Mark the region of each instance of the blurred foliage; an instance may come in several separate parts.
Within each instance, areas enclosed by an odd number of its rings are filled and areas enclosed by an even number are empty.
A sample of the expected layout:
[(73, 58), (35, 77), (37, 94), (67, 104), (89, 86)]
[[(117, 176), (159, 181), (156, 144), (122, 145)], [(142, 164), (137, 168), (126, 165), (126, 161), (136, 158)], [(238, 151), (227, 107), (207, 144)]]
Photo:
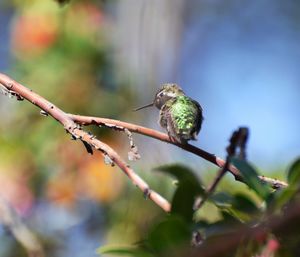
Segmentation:
[[(245, 182), (254, 193), (259, 197), (259, 202), (249, 195), (238, 193), (231, 193), (224, 191), (219, 191), (210, 196), (206, 204), (212, 204), (216, 206), (215, 211), (219, 213), (219, 218), (212, 222), (203, 217), (197, 217), (197, 210), (193, 214), (192, 204), (195, 200), (196, 196), (203, 195), (202, 185), (195, 176), (193, 171), (186, 167), (179, 165), (170, 165), (157, 168), (168, 175), (175, 176), (178, 180), (172, 202), (172, 212), (164, 217), (148, 230), (138, 244), (130, 246), (103, 246), (98, 249), (99, 254), (110, 254), (120, 256), (182, 256), (192, 252), (193, 248), (197, 250), (199, 255), (192, 256), (201, 256), (201, 249), (211, 251), (220, 247), (222, 243), (221, 239), (226, 240), (226, 236), (230, 237), (236, 231), (240, 231), (240, 248), (238, 244), (228, 252), (223, 252), (221, 256), (259, 256), (263, 257), (270, 256), (297, 256), (300, 237), (297, 229), (289, 228), (282, 233), (282, 227), (278, 223), (273, 232), (271, 228), (263, 228), (266, 222), (272, 222), (267, 218), (274, 213), (278, 213), (277, 217), (283, 217), (293, 202), (297, 201), (299, 207), (299, 182), (298, 175), (291, 183), (297, 186), (291, 195), (289, 187), (278, 190), (272, 189), (257, 179), (258, 172), (250, 164), (243, 160), (233, 159), (233, 163), (237, 165), (243, 176)], [(244, 233), (245, 229), (249, 230), (261, 226), (264, 233), (252, 238), (247, 238)], [(291, 166), (287, 175), (288, 177), (299, 172), (299, 158)], [(290, 226), (294, 226), (294, 220), (288, 220)], [(185, 186), (183, 192), (182, 187), (185, 183), (191, 187)], [(205, 249), (206, 245), (210, 245), (211, 248)], [(208, 211), (205, 215), (212, 215)], [(206, 256), (220, 256), (214, 254)], [(211, 242), (215, 242), (212, 246)]]
[[(98, 252), (121, 255), (142, 256), (158, 256), (166, 254), (172, 255), (180, 249), (189, 248), (193, 233), (198, 244), (222, 234), (242, 224), (249, 226), (260, 224), (270, 212), (281, 214), (289, 201), (297, 201), (299, 197), (299, 160), (292, 165), (288, 173), (288, 181), (293, 186), (275, 192), (257, 180), (257, 172), (249, 163), (239, 160), (232, 161), (241, 170), (248, 187), (228, 180), (222, 182), (216, 193), (212, 195), (200, 210), (193, 212), (193, 204), (196, 197), (204, 195), (204, 182), (200, 180), (193, 170), (183, 165), (166, 165), (158, 167), (155, 174), (146, 173), (150, 168), (143, 162), (139, 170), (153, 189), (172, 200), (172, 214), (166, 214), (150, 201), (146, 201), (141, 194), (116, 168), (105, 164), (102, 155), (95, 151), (93, 156), (87, 155), (83, 146), (69, 139), (60, 125), (52, 119), (41, 116), (35, 106), (27, 103), (11, 103), (6, 99), (1, 101), (9, 113), (0, 125), (0, 195), (14, 207), (40, 238), (48, 256), (76, 256), (77, 252), (89, 257), (97, 246), (107, 244), (128, 244), (136, 242), (133, 246), (103, 247)], [(114, 75), (115, 69), (111, 56), (114, 50), (108, 36), (110, 29), (114, 25), (105, 12), (105, 1), (17, 0), (8, 3), (14, 7), (11, 28), (11, 49), (13, 56), (11, 72), (13, 78), (28, 86), (67, 112), (122, 119), (126, 120), (132, 108), (132, 100), (135, 95), (128, 88), (124, 81), (117, 81)], [(88, 128), (96, 135), (123, 154), (129, 147), (126, 137), (108, 129)], [(23, 248), (4, 230), (0, 230), (0, 256), (27, 256)], [(288, 257), (300, 241), (295, 236), (290, 248), (279, 248)], [(247, 248), (259, 251), (265, 246), (264, 242), (255, 242)], [(235, 256), (242, 256), (243, 251), (239, 249)], [(280, 246), (291, 238), (287, 237)]]
[[(116, 168), (105, 164), (102, 155), (98, 153), (88, 157), (83, 146), (73, 141), (64, 133), (63, 128), (54, 120), (41, 116), (38, 109), (34, 106), (25, 102), (19, 104), (1, 96), (1, 104), (9, 106), (9, 115), (0, 126), (0, 157), (0, 184), (2, 188), (0, 195), (12, 205), (26, 221), (33, 225), (51, 256), (61, 255), (60, 250), (69, 248), (67, 240), (64, 245), (56, 240), (58, 231), (64, 238), (71, 238), (69, 230), (74, 226), (86, 232), (87, 240), (94, 240), (93, 250), (95, 249), (107, 223), (102, 220), (110, 209), (106, 209), (126, 190), (123, 176)], [(11, 26), (11, 48), (13, 59), (10, 72), (13, 77), (67, 112), (114, 118), (124, 118), (131, 109), (131, 100), (133, 96), (124, 83), (115, 80), (113, 63), (111, 57), (112, 48), (111, 43), (107, 38), (111, 24), (104, 12), (102, 1), (74, 1), (61, 5), (52, 0), (46, 1), (35, 0), (21, 1), (8, 2), (14, 9)], [(121, 151), (125, 136), (107, 129), (88, 129), (111, 146)], [(0, 233), (3, 256), (25, 256), (25, 252), (16, 254), (16, 241), (6, 233)], [(44, 220), (58, 229), (38, 224)], [(90, 233), (90, 224), (94, 224), (93, 231), (98, 230), (96, 234)], [(57, 217), (53, 217), (52, 210), (58, 213)], [(4, 239), (10, 240), (9, 245)], [(99, 211), (100, 217), (96, 215)]]
[[(109, 57), (110, 47), (104, 36), (103, 29), (105, 18), (101, 6), (87, 1), (76, 1), (71, 5), (60, 7), (53, 1), (17, 1), (12, 27), (11, 40), (11, 48), (15, 56), (12, 72), (16, 78), (68, 112), (77, 113), (88, 113), (92, 115), (119, 117), (127, 110), (127, 98), (131, 93), (117, 87), (109, 74), (114, 71)], [(108, 185), (112, 182), (122, 185), (118, 180), (118, 176), (112, 176), (111, 168), (100, 163), (101, 156), (97, 155), (92, 158), (82, 158), (84, 150), (68, 142), (60, 127), (54, 121), (42, 119), (34, 106), (22, 103), (14, 109), (7, 126), (0, 129), (7, 132), (0, 138), (2, 147), (1, 155), (9, 167), (2, 167), (4, 172), (19, 174), (26, 174), (26, 183), (33, 182), (36, 196), (47, 191), (48, 197), (69, 204), (75, 201), (78, 195), (90, 197), (98, 201), (109, 201), (118, 195), (117, 191), (112, 191)], [(118, 146), (118, 137), (111, 137), (109, 132), (95, 132), (106, 138), (109, 143), (114, 146)], [(89, 179), (90, 173), (100, 177), (103, 185), (94, 186), (94, 181)], [(97, 159), (99, 174), (95, 172)], [(122, 95), (118, 90), (123, 90)], [(109, 105), (112, 101), (116, 104)]]

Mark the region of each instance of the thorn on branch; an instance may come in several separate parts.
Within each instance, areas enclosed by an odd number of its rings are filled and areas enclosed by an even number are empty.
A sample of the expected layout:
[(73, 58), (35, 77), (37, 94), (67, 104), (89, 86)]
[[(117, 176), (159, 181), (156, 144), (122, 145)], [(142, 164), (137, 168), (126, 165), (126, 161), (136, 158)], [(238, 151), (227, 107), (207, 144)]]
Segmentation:
[(71, 135), (71, 140), (75, 140), (74, 141), (78, 139), (80, 138), (72, 134)]
[(111, 159), (107, 153), (104, 153), (104, 160), (105, 164), (109, 165), (113, 167), (115, 166), (115, 164), (112, 159)]
[(124, 127), (113, 124), (107, 123), (101, 123), (103, 124), (98, 124), (99, 127), (105, 126), (105, 127), (116, 130), (117, 131), (123, 131), (125, 130)]
[[(0, 90), (1, 94), (2, 94), (9, 97), (10, 98), (14, 98), (15, 96), (16, 100), (21, 101), (25, 100), (24, 99), (21, 95), (13, 91), (8, 89), (5, 87), (0, 83), (1, 91)], [(11, 83), (7, 86), (10, 88), (14, 87), (13, 86)]]
[(40, 110), (40, 115), (41, 115), (45, 117), (49, 116), (49, 115), (46, 111), (42, 110)]
[(92, 140), (96, 138), (96, 136), (91, 134), (89, 134), (90, 136), (91, 141)]
[(77, 129), (81, 130), (81, 126), (75, 123), (71, 120), (67, 120), (66, 122), (62, 122), (63, 125), (65, 130), (66, 130), (66, 133), (68, 133), (75, 134), (73, 133), (75, 129)]
[(146, 200), (149, 199), (151, 193), (151, 189), (150, 188), (146, 188), (143, 193), (144, 193), (144, 197)]
[(83, 140), (80, 141), (84, 144), (85, 148), (89, 154), (93, 155), (93, 149), (91, 145), (85, 141)]
[(138, 152), (138, 148), (135, 144), (133, 140), (133, 137), (131, 132), (126, 128), (125, 127), (124, 131), (126, 134), (129, 140), (130, 146), (130, 151), (128, 153), (128, 159), (131, 161), (135, 161), (140, 159), (141, 157), (139, 153)]

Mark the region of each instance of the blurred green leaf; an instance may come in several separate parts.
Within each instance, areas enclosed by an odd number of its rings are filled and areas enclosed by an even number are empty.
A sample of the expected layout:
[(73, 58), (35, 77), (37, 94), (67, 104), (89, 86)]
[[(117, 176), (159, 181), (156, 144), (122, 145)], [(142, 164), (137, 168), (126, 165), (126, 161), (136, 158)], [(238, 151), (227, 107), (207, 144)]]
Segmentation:
[(291, 186), (292, 185), (300, 184), (300, 158), (297, 159), (297, 160), (293, 162), (293, 163), (288, 170), (287, 175), (288, 182)]
[(162, 166), (155, 169), (156, 170), (164, 172), (173, 176), (178, 179), (178, 185), (173, 197), (172, 204), (172, 213), (177, 214), (184, 218), (187, 222), (191, 222), (193, 216), (194, 210), (193, 212), (193, 207), (196, 197), (200, 195), (204, 195), (204, 190), (201, 185), (199, 179), (195, 175), (192, 170), (182, 165), (165, 165), (167, 166)]
[(241, 224), (240, 220), (237, 217), (231, 213), (225, 210), (222, 210), (221, 213), (223, 217), (223, 220), (219, 223), (223, 223), (225, 227), (229, 226), (230, 227), (234, 225)]
[(249, 196), (242, 194), (236, 194), (234, 197), (233, 203), (232, 206), (233, 208), (242, 212), (244, 212), (250, 214), (254, 213), (258, 211), (260, 211), (259, 210), (256, 205)]
[(231, 158), (231, 162), (238, 168), (242, 175), (245, 183), (252, 189), (256, 192), (259, 197), (264, 200), (269, 196), (270, 192), (270, 191), (269, 187), (261, 182), (258, 177), (258, 174), (254, 168), (247, 162), (243, 160), (235, 158)]
[(126, 246), (104, 246), (97, 249), (97, 253), (102, 255), (103, 254), (122, 255), (128, 256), (143, 257), (155, 257), (152, 254), (142, 249), (134, 247)]
[(184, 218), (188, 222), (192, 222), (193, 215), (194, 211), (193, 208), (196, 197), (200, 193), (199, 186), (192, 184), (187, 183), (183, 183), (178, 186), (178, 187), (174, 194), (172, 202), (172, 210), (171, 210), (173, 214), (177, 214)]
[(279, 210), (293, 198), (298, 191), (296, 187), (290, 187), (290, 186), (284, 189), (278, 190), (274, 193), (274, 196), (272, 200), (268, 205), (275, 210)]
[(150, 232), (148, 238), (148, 242), (150, 246), (155, 252), (160, 253), (166, 251), (171, 251), (185, 244), (190, 242), (191, 238), (191, 231), (189, 225), (179, 216), (172, 215), (167, 218), (167, 220), (160, 223)]
[(259, 211), (259, 210), (256, 205), (248, 195), (241, 194), (237, 194), (233, 196), (224, 192), (220, 192), (215, 194), (211, 197), (210, 198), (213, 203), (222, 210), (227, 212), (231, 215), (240, 220), (244, 222), (249, 221), (252, 217), (253, 219), (253, 214)]
[(199, 231), (200, 230), (205, 236), (207, 238), (214, 236), (220, 235), (224, 233), (229, 231), (234, 230), (235, 227), (240, 225), (242, 224), (239, 219), (238, 219), (231, 213), (226, 210), (221, 210), (222, 219), (212, 223), (208, 223), (207, 221), (203, 220), (198, 221), (195, 225), (195, 229)]
[(252, 220), (261, 213), (256, 205), (249, 196), (241, 194), (237, 194), (234, 198), (232, 203), (232, 207), (230, 209), (230, 213), (236, 217), (238, 219), (243, 222), (248, 222)]
[(194, 184), (195, 183), (200, 185), (200, 182), (198, 178), (191, 169), (183, 165), (179, 164), (173, 164), (171, 165), (166, 165), (160, 166), (154, 169), (154, 171), (158, 171), (166, 173), (171, 175), (175, 177), (180, 183), (183, 181), (188, 181), (192, 184)]
[(233, 196), (228, 193), (224, 192), (218, 192), (209, 197), (209, 200), (213, 202), (217, 207), (231, 207), (232, 205), (233, 200)]

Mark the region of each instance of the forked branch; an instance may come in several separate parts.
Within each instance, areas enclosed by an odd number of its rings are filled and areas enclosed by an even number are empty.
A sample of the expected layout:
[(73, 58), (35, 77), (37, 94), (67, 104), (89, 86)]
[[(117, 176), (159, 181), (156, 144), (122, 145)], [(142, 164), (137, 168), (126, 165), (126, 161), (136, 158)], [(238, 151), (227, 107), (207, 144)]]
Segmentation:
[[(189, 152), (193, 153), (214, 164), (221, 168), (226, 167), (226, 162), (220, 158), (199, 148), (189, 144), (182, 144), (172, 141), (168, 135), (155, 130), (133, 124), (106, 118), (82, 116), (78, 115), (68, 114), (63, 111), (53, 104), (34, 92), (5, 75), (0, 73), (0, 86), (2, 85), (5, 94), (15, 97), (19, 100), (27, 99), (27, 100), (41, 109), (43, 114), (52, 116), (55, 119), (62, 124), (66, 131), (72, 135), (74, 139), (78, 139), (85, 143), (85, 145), (100, 151), (119, 167), (146, 196), (167, 212), (171, 211), (171, 206), (169, 202), (156, 192), (151, 190), (145, 181), (135, 173), (133, 169), (109, 146), (82, 129), (79, 125), (90, 125), (105, 126), (109, 128), (114, 128), (120, 130), (127, 130), (157, 139), (177, 146)], [(274, 188), (280, 188), (288, 186), (285, 182), (263, 176), (259, 177), (262, 182), (270, 184)], [(243, 179), (238, 169), (234, 165), (229, 165), (228, 170), (235, 178), (238, 181), (243, 182)]]
[(71, 134), (74, 139), (81, 140), (95, 149), (100, 151), (106, 156), (121, 169), (138, 188), (144, 193), (146, 197), (150, 199), (156, 204), (161, 207), (164, 211), (168, 212), (171, 210), (171, 206), (169, 202), (164, 198), (156, 192), (150, 189), (148, 185), (141, 177), (137, 175), (134, 171), (112, 148), (84, 130), (77, 124), (64, 112), (53, 104), (31, 90), (18, 83), (7, 76), (0, 73), (0, 84), (5, 87), (9, 94), (14, 94), (14, 96), (18, 96), (19, 98), (23, 98), (42, 109), (43, 113), (51, 116), (55, 119), (62, 124), (66, 131)]
[[(115, 128), (119, 130), (123, 130), (128, 129), (129, 131), (150, 137), (176, 146), (194, 154), (223, 169), (226, 163), (223, 159), (222, 159), (204, 150), (190, 144), (182, 144), (175, 142), (169, 138), (167, 134), (148, 128), (130, 123), (125, 122), (117, 120), (107, 118), (84, 116), (80, 115), (68, 114), (69, 117), (75, 122), (81, 125), (87, 126), (90, 125), (104, 126), (110, 128)], [(264, 183), (268, 183), (273, 189), (284, 188), (288, 186), (286, 182), (279, 180), (263, 176), (259, 176), (259, 179)], [(233, 165), (228, 165), (228, 171), (234, 176), (235, 180), (243, 182), (243, 178), (241, 174), (237, 168)]]

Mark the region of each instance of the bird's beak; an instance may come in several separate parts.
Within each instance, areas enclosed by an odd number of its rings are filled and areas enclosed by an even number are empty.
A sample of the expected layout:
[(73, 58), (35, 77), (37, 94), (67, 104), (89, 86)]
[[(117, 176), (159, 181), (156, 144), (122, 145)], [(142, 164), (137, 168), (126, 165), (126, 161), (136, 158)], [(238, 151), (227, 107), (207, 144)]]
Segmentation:
[(142, 109), (150, 107), (154, 105), (154, 103), (150, 103), (150, 104), (145, 105), (141, 107), (140, 107), (132, 110), (134, 111), (138, 111)]

